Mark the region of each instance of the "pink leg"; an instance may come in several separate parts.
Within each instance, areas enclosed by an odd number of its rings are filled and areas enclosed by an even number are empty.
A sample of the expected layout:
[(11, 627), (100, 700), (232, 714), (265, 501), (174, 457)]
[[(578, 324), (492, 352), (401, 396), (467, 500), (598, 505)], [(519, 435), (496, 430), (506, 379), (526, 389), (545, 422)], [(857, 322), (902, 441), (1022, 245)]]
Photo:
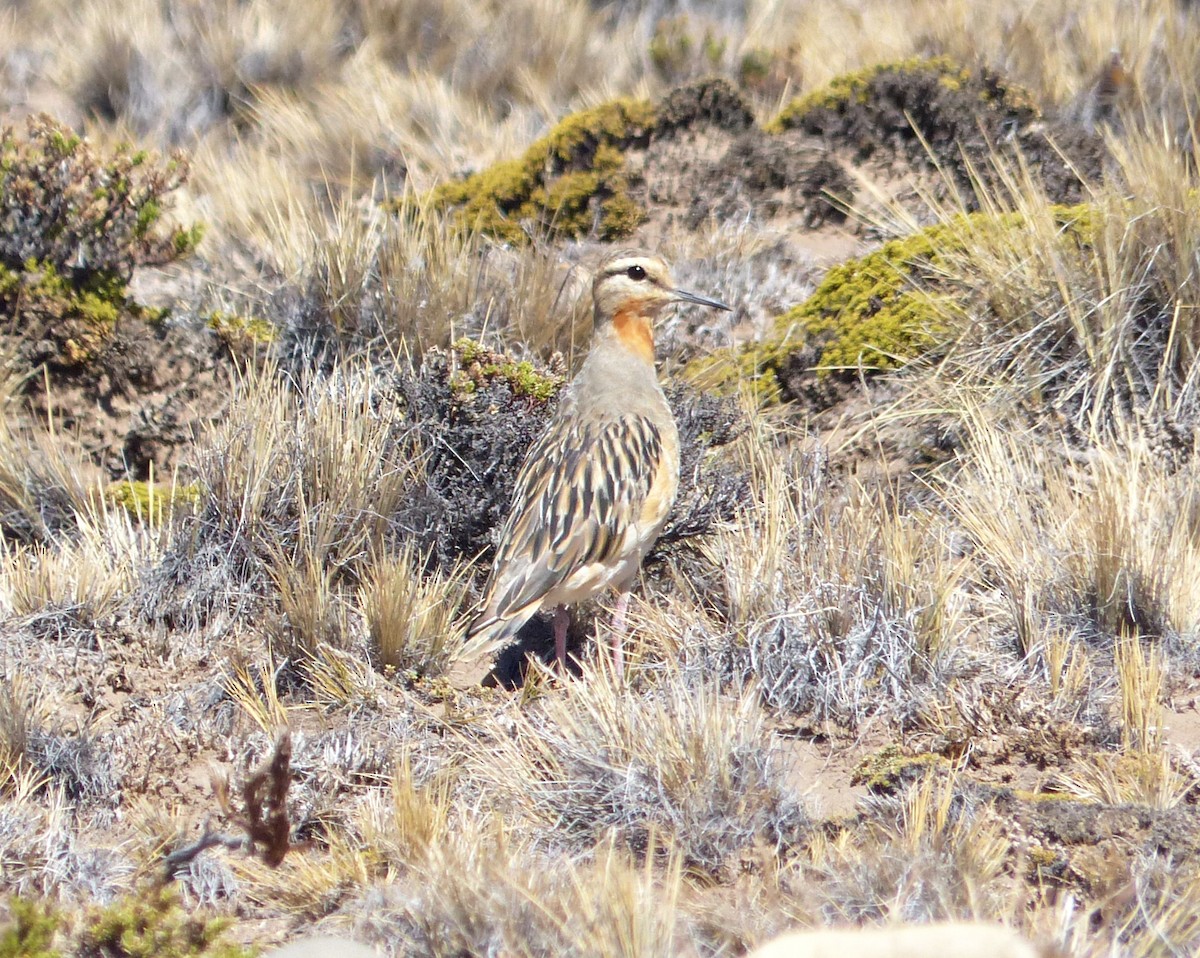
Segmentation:
[(566, 659), (567, 635), (570, 619), (566, 607), (560, 605), (555, 608), (552, 621), (555, 644), (555, 658), (560, 672), (566, 674)]
[(624, 676), (623, 641), (627, 629), (626, 616), (630, 595), (628, 591), (624, 590), (619, 593), (614, 611), (612, 627), (612, 652), (615, 675), (620, 682)]

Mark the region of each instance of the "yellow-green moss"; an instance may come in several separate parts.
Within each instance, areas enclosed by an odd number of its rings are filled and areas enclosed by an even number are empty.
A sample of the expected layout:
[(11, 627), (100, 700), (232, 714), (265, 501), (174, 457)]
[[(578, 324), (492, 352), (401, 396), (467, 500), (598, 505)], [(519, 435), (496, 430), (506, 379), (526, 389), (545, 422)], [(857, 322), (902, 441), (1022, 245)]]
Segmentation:
[[(991, 231), (1000, 237), (1022, 228), (1025, 222), (1020, 214), (994, 216), (976, 212), (889, 242), (869, 254), (831, 268), (810, 298), (775, 319), (772, 335), (762, 342), (735, 349), (721, 350), (690, 363), (684, 376), (700, 387), (722, 391), (748, 386), (762, 402), (776, 402), (782, 390), (778, 375), (796, 351), (802, 348), (813, 351), (812, 367), (820, 379), (840, 369), (875, 371), (897, 368), (945, 342), (962, 307), (957, 296), (940, 288), (947, 258), (961, 254), (967, 237), (980, 237)], [(1071, 242), (1089, 244), (1099, 228), (1095, 209), (1087, 206), (1053, 206), (1051, 212)]]
[(52, 360), (59, 365), (72, 366), (85, 364), (99, 354), (111, 339), (119, 318), (126, 313), (140, 316), (140, 307), (128, 298), (126, 285), (118, 277), (95, 273), (82, 285), (76, 285), (58, 272), (53, 265), (29, 259), (20, 270), (0, 266), (0, 316), (15, 322), (18, 331), (49, 339), (57, 345), (58, 353)]
[(52, 908), (19, 898), (9, 900), (10, 923), (0, 929), (0, 958), (58, 958), (60, 952), (52, 947), (59, 924), (59, 918)]
[(946, 328), (947, 314), (955, 309), (953, 302), (914, 286), (914, 272), (935, 269), (944, 252), (961, 250), (960, 229), (956, 224), (940, 224), (888, 243), (867, 255), (832, 268), (811, 297), (774, 321), (779, 336), (809, 343), (815, 339), (824, 343), (817, 365), (825, 373), (837, 368), (894, 369), (933, 346)]
[(950, 767), (950, 762), (942, 756), (932, 753), (924, 753), (916, 755), (905, 755), (899, 745), (890, 744), (867, 756), (856, 766), (851, 778), (851, 785), (864, 785), (875, 791), (891, 791), (901, 783), (906, 774), (910, 774), (914, 769), (923, 771), (930, 768)]
[(481, 383), (501, 380), (505, 382), (515, 397), (525, 397), (544, 402), (554, 396), (562, 387), (565, 380), (557, 375), (539, 373), (529, 361), (517, 361), (488, 349), (476, 341), (462, 337), (450, 346), (457, 359), (457, 368), (452, 375), (451, 388), (460, 395), (471, 395)]
[(1003, 93), (997, 94), (988, 86), (978, 82), (979, 78), (952, 58), (940, 56), (927, 58), (916, 57), (877, 65), (855, 72), (838, 76), (825, 86), (794, 99), (765, 125), (766, 132), (777, 133), (798, 126), (805, 117), (818, 110), (841, 111), (852, 105), (865, 105), (869, 100), (873, 81), (886, 74), (928, 75), (947, 90), (960, 90), (977, 84), (981, 100), (1002, 109), (1038, 114), (1032, 95), (1018, 87), (1002, 87)]
[(1052, 849), (1039, 845), (1031, 848), (1027, 856), (1028, 866), (1027, 873), (1029, 877), (1037, 881), (1055, 880), (1061, 876), (1068, 862), (1064, 855)]
[(684, 374), (700, 387), (720, 389), (747, 382), (760, 400), (771, 403), (780, 397), (778, 374), (795, 350), (812, 346), (820, 350), (816, 365), (819, 377), (839, 368), (893, 369), (932, 347), (946, 328), (946, 314), (955, 308), (951, 299), (935, 297), (913, 286), (913, 271), (934, 266), (939, 255), (951, 247), (962, 248), (951, 225), (939, 225), (890, 242), (870, 254), (833, 267), (809, 299), (775, 319), (773, 336), (737, 350), (723, 350), (691, 363)]
[(453, 219), (460, 228), (473, 229), (518, 245), (529, 240), (526, 226), (550, 234), (575, 237), (595, 232), (601, 239), (612, 240), (630, 234), (646, 217), (630, 196), (623, 152), (632, 146), (646, 142), (655, 122), (655, 110), (649, 102), (626, 97), (568, 116), (517, 159), (502, 162), (464, 180), (442, 184), (431, 193), (433, 206), (454, 210)]
[(157, 524), (180, 508), (192, 509), (199, 503), (200, 489), (197, 484), (174, 485), (167, 483), (151, 483), (143, 481), (118, 481), (107, 486), (104, 491), (104, 497), (107, 501), (128, 511), (134, 518), (152, 525)]
[(275, 341), (278, 335), (276, 327), (268, 320), (258, 317), (214, 311), (210, 316), (206, 324), (235, 356), (249, 354)]
[(190, 956), (210, 956), (214, 958), (252, 958), (253, 952), (226, 941), (225, 934), (231, 924), (231, 920), (186, 913), (180, 906), (177, 897), (171, 890), (159, 887), (132, 894), (114, 903), (88, 912), (79, 935), (78, 954), (115, 958), (186, 958)]
[(777, 373), (796, 344), (785, 338), (773, 338), (739, 348), (720, 349), (692, 361), (683, 369), (682, 377), (699, 389), (721, 395), (735, 395), (740, 390), (747, 390), (757, 403), (764, 405), (777, 403), (782, 397)]
[(0, 958), (57, 958), (62, 952), (53, 946), (58, 941), (67, 953), (89, 958), (252, 958), (256, 953), (225, 940), (231, 920), (206, 915), (201, 911), (190, 914), (183, 910), (175, 893), (164, 887), (148, 887), (106, 905), (73, 914), (20, 898), (10, 900), (10, 923), (0, 928)]

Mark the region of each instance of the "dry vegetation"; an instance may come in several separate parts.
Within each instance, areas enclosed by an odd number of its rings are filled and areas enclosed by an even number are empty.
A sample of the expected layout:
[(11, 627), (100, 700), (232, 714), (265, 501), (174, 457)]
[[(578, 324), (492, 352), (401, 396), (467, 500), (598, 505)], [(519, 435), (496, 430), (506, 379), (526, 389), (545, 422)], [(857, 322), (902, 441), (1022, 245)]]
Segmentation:
[[(1200, 950), (1200, 336), (1199, 11), (1182, 0), (665, 3), (453, 0), (27, 1), (0, 5), (0, 926), (0, 955), (232, 955), (317, 930), (349, 934), (392, 955), (734, 956), (789, 928), (957, 919), (999, 920), (1068, 957), (1191, 955)], [(587, 268), (610, 230), (631, 228), (674, 261), (679, 284), (732, 303), (732, 320), (680, 309), (658, 338), (684, 445), (680, 504), (635, 593), (624, 681), (593, 650), (607, 617), (579, 609), (570, 636), (582, 673), (567, 681), (543, 667), (549, 626), (533, 621), (506, 666), (520, 688), (455, 691), (446, 678), (521, 460), (588, 341)], [(575, 116), (638, 116), (637, 129), (589, 130)], [(522, 188), (496, 237), (508, 173)], [(488, 194), (447, 207), (472, 182)]]

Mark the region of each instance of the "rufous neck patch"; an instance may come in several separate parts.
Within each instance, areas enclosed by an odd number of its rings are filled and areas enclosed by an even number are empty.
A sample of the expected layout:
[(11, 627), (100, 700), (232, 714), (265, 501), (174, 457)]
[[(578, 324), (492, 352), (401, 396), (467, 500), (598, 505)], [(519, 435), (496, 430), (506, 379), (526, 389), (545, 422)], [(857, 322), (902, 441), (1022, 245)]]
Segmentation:
[(649, 362), (654, 363), (654, 342), (650, 319), (641, 312), (642, 303), (636, 302), (627, 305), (615, 313), (612, 323), (615, 334), (619, 341), (632, 352)]

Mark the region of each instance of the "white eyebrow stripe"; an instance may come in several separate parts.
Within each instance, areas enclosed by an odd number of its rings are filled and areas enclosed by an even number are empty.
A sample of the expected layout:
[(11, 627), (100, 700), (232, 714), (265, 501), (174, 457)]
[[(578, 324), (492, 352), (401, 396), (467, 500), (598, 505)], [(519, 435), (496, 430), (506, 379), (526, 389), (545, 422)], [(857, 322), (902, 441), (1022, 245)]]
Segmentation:
[[(645, 261), (634, 258), (624, 260), (620, 260), (610, 266), (606, 273), (609, 275), (616, 275), (624, 272), (633, 266), (643, 266), (645, 269)], [(647, 269), (647, 274), (651, 271)]]

